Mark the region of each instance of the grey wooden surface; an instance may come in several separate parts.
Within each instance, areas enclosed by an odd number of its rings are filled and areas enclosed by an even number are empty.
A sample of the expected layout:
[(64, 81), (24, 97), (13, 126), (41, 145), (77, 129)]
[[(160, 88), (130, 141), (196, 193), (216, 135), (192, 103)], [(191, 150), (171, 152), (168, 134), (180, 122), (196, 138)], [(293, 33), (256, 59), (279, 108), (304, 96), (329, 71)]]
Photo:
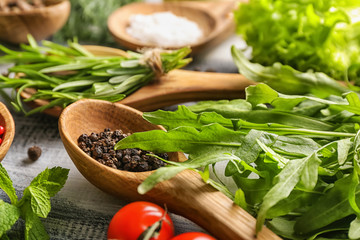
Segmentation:
[[(23, 114), (15, 112), (8, 106), (14, 117), (16, 129), (15, 137), (12, 145), (8, 153), (2, 163), (7, 170), (13, 182), (19, 197), (21, 197), (23, 191), (35, 176), (46, 168), (50, 168), (55, 166), (59, 166), (70, 169), (69, 177), (63, 189), (51, 200), (52, 208), (48, 218), (42, 220), (52, 240), (53, 239), (106, 239), (106, 235), (107, 227), (112, 217), (126, 202), (105, 193), (98, 189), (86, 180), (76, 168), (69, 157), (64, 148), (58, 132), (58, 119), (42, 114), (37, 114), (26, 118)], [(231, 58), (230, 51), (230, 46), (234, 44), (240, 47), (244, 46), (242, 40), (237, 36), (232, 36), (217, 47), (204, 52), (193, 61), (187, 68), (204, 71), (210, 70), (220, 72), (238, 72)], [(204, 231), (200, 227), (188, 220), (175, 214), (171, 214), (175, 224), (176, 234), (192, 231)], [(33, 162), (27, 159), (27, 149), (34, 145), (40, 146), (42, 150), (42, 155), (37, 161)], [(23, 239), (23, 222), (19, 222), (9, 233), (10, 239)], [(0, 191), (0, 198), (8, 202), (8, 199), (3, 191)], [(0, 73), (6, 72), (7, 65), (0, 65)], [(0, 97), (0, 102), (5, 100)]]

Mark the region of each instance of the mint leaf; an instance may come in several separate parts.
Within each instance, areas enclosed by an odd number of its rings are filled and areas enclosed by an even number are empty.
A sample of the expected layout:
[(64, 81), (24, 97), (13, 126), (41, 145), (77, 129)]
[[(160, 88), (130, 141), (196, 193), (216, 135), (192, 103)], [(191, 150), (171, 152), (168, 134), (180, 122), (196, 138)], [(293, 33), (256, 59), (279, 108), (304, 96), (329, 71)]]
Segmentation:
[(50, 239), (39, 217), (33, 212), (29, 202), (27, 202), (22, 206), (21, 211), (22, 209), (22, 215), (25, 220), (25, 240), (40, 240), (38, 239), (45, 240)]
[(14, 189), (12, 181), (9, 176), (7, 172), (0, 162), (0, 187), (9, 197), (12, 204), (16, 204), (18, 198), (17, 198), (15, 189)]
[(11, 229), (12, 225), (13, 226), (20, 216), (20, 210), (15, 206), (0, 200), (0, 237), (4, 235), (7, 231)]
[(51, 209), (50, 197), (54, 196), (64, 185), (68, 177), (69, 169), (65, 169), (60, 167), (55, 167), (51, 169), (46, 169), (38, 175), (24, 191), (23, 198), (19, 201), (17, 201), (16, 193), (11, 181), (4, 167), (0, 163), (0, 186), (9, 196), (12, 204), (5, 203), (4, 201), (0, 200), (0, 239), (9, 239), (5, 234), (17, 220), (21, 216), (25, 221), (25, 239), (36, 240), (50, 239), (39, 217), (46, 218)]
[(45, 188), (48, 193), (50, 197), (54, 196), (64, 185), (68, 177), (69, 169), (65, 169), (60, 167), (56, 167), (49, 169), (47, 168), (36, 177), (33, 180), (30, 185), (31, 186), (37, 186)]
[(22, 202), (27, 200), (25, 199), (30, 199), (32, 211), (38, 216), (41, 217), (46, 218), (51, 209), (50, 197), (54, 196), (64, 185), (68, 176), (69, 170), (59, 167), (55, 167), (51, 169), (47, 168), (36, 177), (33, 180), (29, 186), (24, 190), (24, 194)]
[(51, 209), (50, 197), (48, 193), (44, 188), (35, 186), (29, 186), (25, 191), (26, 193), (29, 192), (30, 198), (31, 208), (34, 213), (38, 216), (44, 218), (46, 218)]

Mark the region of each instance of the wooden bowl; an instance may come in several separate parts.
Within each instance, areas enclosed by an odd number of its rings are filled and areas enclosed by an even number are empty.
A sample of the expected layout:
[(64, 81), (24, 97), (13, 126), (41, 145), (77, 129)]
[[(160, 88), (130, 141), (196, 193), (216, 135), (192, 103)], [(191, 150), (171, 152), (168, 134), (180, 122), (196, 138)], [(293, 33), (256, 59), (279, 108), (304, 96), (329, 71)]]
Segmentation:
[(59, 30), (66, 22), (69, 16), (70, 12), (70, 4), (69, 0), (65, 0), (55, 4), (48, 6), (27, 11), (17, 12), (0, 12), (0, 40), (10, 43), (14, 44), (27, 43), (27, 35), (30, 34), (38, 41), (47, 38)]
[[(204, 182), (198, 173), (189, 169), (179, 173), (171, 179), (160, 183), (144, 195), (140, 195), (137, 191), (138, 185), (144, 181), (153, 171), (145, 172), (130, 172), (111, 168), (101, 164), (83, 152), (77, 145), (77, 139), (82, 133), (101, 132), (104, 128), (119, 129), (128, 132), (146, 131), (153, 129), (162, 129), (162, 127), (151, 124), (142, 118), (141, 112), (125, 105), (100, 100), (84, 99), (76, 102), (65, 108), (59, 117), (59, 127), (60, 135), (66, 150), (74, 163), (83, 176), (93, 184), (104, 191), (122, 199), (151, 201), (163, 206), (165, 204), (171, 212), (179, 214), (193, 221), (219, 239), (230, 240), (255, 239), (255, 228), (256, 220), (244, 210), (223, 194)], [(281, 239), (268, 229), (264, 227), (256, 239), (261, 240)], [(173, 153), (169, 159), (180, 161), (185, 160), (184, 154)]]
[(11, 114), (5, 105), (1, 102), (0, 103), (0, 125), (4, 127), (5, 128), (5, 132), (2, 137), (2, 142), (0, 145), (0, 162), (1, 162), (7, 153), (12, 143), (15, 133), (15, 124), (13, 118)]
[[(123, 46), (131, 50), (136, 51), (143, 48), (148, 48), (161, 47), (167, 49), (175, 49), (185, 46), (173, 46), (175, 47), (167, 46), (168, 47), (157, 46), (154, 44), (144, 43), (128, 34), (126, 29), (129, 25), (129, 19), (131, 15), (140, 14), (149, 15), (158, 12), (171, 12), (175, 15), (186, 18), (191, 21), (195, 22), (203, 32), (203, 37), (198, 40), (197, 42), (190, 45), (192, 49), (192, 53), (196, 53), (217, 36), (221, 33), (224, 33), (219, 28), (227, 28), (232, 24), (228, 23), (228, 19), (223, 19), (214, 14), (213, 13), (214, 9), (212, 4), (210, 7), (205, 7), (194, 2), (173, 2), (155, 3), (138, 2), (129, 4), (122, 7), (113, 12), (108, 19), (108, 29), (118, 43)], [(225, 12), (229, 12), (234, 3), (228, 1), (225, 2), (226, 6)]]

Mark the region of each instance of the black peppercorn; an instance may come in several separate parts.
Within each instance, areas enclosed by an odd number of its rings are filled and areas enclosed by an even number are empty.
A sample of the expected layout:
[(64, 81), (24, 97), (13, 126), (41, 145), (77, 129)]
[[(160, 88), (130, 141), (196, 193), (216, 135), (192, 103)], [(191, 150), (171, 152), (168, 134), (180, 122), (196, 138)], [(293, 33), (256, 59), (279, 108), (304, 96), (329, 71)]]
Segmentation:
[[(135, 172), (149, 171), (154, 170), (166, 164), (163, 161), (153, 156), (146, 155), (148, 154), (155, 154), (151, 152), (138, 149), (127, 149), (115, 150), (114, 147), (118, 141), (130, 135), (124, 133), (120, 130), (111, 131), (109, 128), (105, 128), (103, 132), (97, 133), (91, 133), (90, 135), (84, 134), (80, 135), (78, 139), (78, 144), (81, 149), (87, 154), (102, 164), (113, 168)], [(167, 153), (157, 154), (157, 155), (164, 159), (168, 159)]]
[(40, 147), (36, 146), (33, 146), (29, 148), (27, 152), (28, 156), (29, 159), (33, 161), (36, 161), (41, 155), (42, 151)]

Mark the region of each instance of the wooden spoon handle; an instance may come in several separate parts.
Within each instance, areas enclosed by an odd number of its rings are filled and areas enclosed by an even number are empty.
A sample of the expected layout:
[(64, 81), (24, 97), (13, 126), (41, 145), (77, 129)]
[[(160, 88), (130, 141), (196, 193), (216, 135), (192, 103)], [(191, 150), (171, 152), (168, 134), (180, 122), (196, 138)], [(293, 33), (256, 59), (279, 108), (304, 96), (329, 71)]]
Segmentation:
[(247, 86), (255, 84), (255, 82), (249, 80), (240, 74), (204, 72), (191, 71), (187, 70), (173, 70), (152, 84), (145, 86), (123, 100), (120, 103), (133, 107), (141, 111), (150, 111), (172, 105), (186, 102), (204, 100), (214, 100), (227, 99), (244, 98), (245, 94), (244, 90)]
[(256, 236), (255, 231), (256, 220), (251, 215), (234, 203), (222, 193), (216, 190), (208, 184), (204, 183), (199, 174), (191, 170), (185, 170), (170, 180), (161, 183), (148, 193), (152, 200), (156, 199), (160, 203), (166, 203), (170, 210), (191, 220), (208, 231), (218, 239), (231, 240), (250, 240), (254, 239), (265, 240), (282, 239), (265, 227)]

